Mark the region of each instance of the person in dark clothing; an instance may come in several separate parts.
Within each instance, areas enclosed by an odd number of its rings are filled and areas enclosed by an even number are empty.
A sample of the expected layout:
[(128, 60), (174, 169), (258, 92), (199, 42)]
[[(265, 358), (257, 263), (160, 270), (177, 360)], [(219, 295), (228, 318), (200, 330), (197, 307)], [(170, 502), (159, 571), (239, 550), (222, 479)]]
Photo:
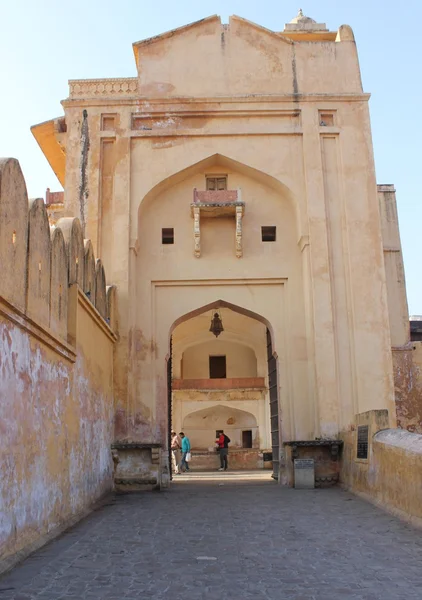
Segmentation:
[(218, 445), (218, 448), (220, 456), (220, 466), (219, 471), (226, 471), (228, 468), (228, 446), (230, 442), (230, 438), (221, 431), (219, 436), (216, 441)]

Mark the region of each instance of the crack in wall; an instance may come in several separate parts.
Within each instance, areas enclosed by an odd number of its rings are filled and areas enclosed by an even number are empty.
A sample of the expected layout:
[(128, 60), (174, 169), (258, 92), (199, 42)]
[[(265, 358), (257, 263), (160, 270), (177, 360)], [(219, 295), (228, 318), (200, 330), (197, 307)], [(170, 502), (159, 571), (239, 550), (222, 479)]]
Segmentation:
[(296, 97), (299, 93), (298, 87), (297, 70), (296, 59), (295, 46), (293, 43), (292, 48), (292, 65), (293, 85), (293, 93)]
[(80, 174), (79, 198), (80, 218), (84, 237), (85, 235), (85, 226), (86, 222), (85, 215), (86, 204), (89, 196), (87, 167), (88, 169), (88, 157), (90, 146), (88, 116), (87, 110), (83, 110), (83, 119), (81, 127), (81, 151)]

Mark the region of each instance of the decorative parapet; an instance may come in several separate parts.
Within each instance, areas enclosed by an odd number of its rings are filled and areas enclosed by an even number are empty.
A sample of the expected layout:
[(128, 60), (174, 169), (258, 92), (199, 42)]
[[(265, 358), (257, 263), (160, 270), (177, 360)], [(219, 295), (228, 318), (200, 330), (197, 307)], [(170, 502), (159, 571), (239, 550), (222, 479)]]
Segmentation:
[(195, 188), (193, 192), (193, 201), (196, 205), (196, 203), (209, 205), (225, 205), (240, 202), (240, 190), (223, 190), (213, 191), (209, 190), (203, 191), (199, 191)]
[(162, 444), (153, 442), (149, 443), (135, 442), (123, 442), (125, 441), (119, 442), (117, 441), (111, 445), (112, 449), (120, 450), (143, 449), (157, 449), (162, 448)]
[(63, 191), (55, 192), (51, 192), (49, 187), (46, 190), (46, 195), (45, 202), (47, 207), (51, 206), (52, 205), (64, 204), (64, 193)]
[(48, 187), (46, 191), (45, 203), (47, 211), (50, 226), (54, 226), (60, 218), (64, 216), (65, 207), (64, 206), (64, 192), (51, 192)]
[(224, 390), (265, 389), (265, 379), (262, 377), (251, 377), (249, 378), (235, 378), (213, 379), (174, 379), (172, 382), (172, 390)]
[(193, 206), (194, 226), (194, 254), (196, 258), (199, 258), (201, 254), (200, 239), (200, 208), (197, 206)]
[(236, 257), (240, 259), (243, 255), (242, 236), (242, 224), (243, 210), (243, 206), (236, 206)]
[(120, 78), (118, 79), (95, 79), (69, 80), (69, 98), (73, 99), (78, 98), (94, 98), (98, 97), (105, 98), (110, 97), (114, 98), (119, 97), (130, 97), (138, 95), (138, 78)]
[[(22, 321), (29, 320), (40, 328), (48, 328), (49, 334), (73, 345), (77, 334), (69, 331), (69, 323), (74, 323), (74, 319), (69, 317), (70, 296), (76, 283), (105, 322), (109, 323), (114, 311), (113, 299), (115, 295), (111, 290), (108, 303), (106, 280), (101, 261), (96, 262), (92, 252), (91, 260), (85, 260), (83, 231), (78, 219), (71, 217), (61, 217), (54, 227), (50, 227), (48, 210), (55, 206), (58, 212), (62, 212), (61, 194), (47, 192), (48, 207), (42, 198), (28, 201), (25, 181), (17, 159), (0, 159), (0, 216), (2, 243), (0, 247), (0, 263), (2, 267), (2, 276), (0, 280), (0, 297), (23, 315)], [(94, 280), (95, 295), (91, 293)]]

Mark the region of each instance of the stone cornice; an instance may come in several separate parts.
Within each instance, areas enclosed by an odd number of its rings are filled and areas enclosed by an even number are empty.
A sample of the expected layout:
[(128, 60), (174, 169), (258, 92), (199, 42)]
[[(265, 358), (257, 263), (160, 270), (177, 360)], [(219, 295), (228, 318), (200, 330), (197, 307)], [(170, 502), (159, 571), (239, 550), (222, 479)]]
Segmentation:
[[(104, 91), (95, 95), (72, 95), (61, 103), (64, 108), (93, 106), (135, 106), (140, 108), (144, 105), (148, 107), (148, 111), (154, 112), (154, 106), (159, 105), (167, 107), (183, 106), (184, 111), (190, 112), (187, 106), (192, 106), (194, 110), (198, 110), (197, 105), (204, 111), (203, 104), (214, 104), (216, 109), (222, 104), (229, 104), (279, 103), (291, 103), (291, 109), (299, 109), (299, 103), (312, 103), (367, 102), (370, 98), (370, 94), (363, 93), (353, 94), (301, 94), (251, 95), (204, 97), (161, 97), (153, 98), (140, 96), (136, 93), (116, 92), (110, 94)], [(105, 83), (109, 81), (136, 81), (127, 79), (125, 80), (91, 80)]]
[(117, 336), (110, 327), (95, 307), (86, 296), (82, 290), (78, 286), (78, 303), (88, 312), (90, 316), (96, 324), (110, 340), (114, 343), (118, 340)]
[(71, 362), (76, 362), (76, 353), (74, 347), (67, 343), (63, 340), (54, 335), (50, 329), (37, 323), (4, 299), (0, 297), (0, 313), (21, 329), (29, 334), (51, 349)]

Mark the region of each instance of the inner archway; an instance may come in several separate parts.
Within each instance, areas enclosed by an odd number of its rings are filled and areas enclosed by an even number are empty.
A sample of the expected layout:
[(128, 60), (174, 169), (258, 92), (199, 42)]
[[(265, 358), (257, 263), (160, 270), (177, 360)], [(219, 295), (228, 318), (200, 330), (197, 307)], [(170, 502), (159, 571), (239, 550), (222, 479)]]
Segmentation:
[[(279, 478), (279, 460), (280, 438), (277, 363), (277, 357), (273, 350), (270, 326), (262, 316), (220, 300), (192, 311), (176, 320), (170, 330), (170, 351), (167, 359), (168, 377), (168, 398), (169, 448), (171, 447), (170, 431), (183, 431), (190, 440), (193, 458), (192, 466), (194, 470), (212, 470), (218, 468), (218, 458), (215, 448), (216, 433), (223, 430), (231, 438), (229, 466), (234, 470), (271, 469), (274, 480)], [(211, 319), (216, 311), (223, 324), (223, 332), (216, 337), (210, 330)]]

